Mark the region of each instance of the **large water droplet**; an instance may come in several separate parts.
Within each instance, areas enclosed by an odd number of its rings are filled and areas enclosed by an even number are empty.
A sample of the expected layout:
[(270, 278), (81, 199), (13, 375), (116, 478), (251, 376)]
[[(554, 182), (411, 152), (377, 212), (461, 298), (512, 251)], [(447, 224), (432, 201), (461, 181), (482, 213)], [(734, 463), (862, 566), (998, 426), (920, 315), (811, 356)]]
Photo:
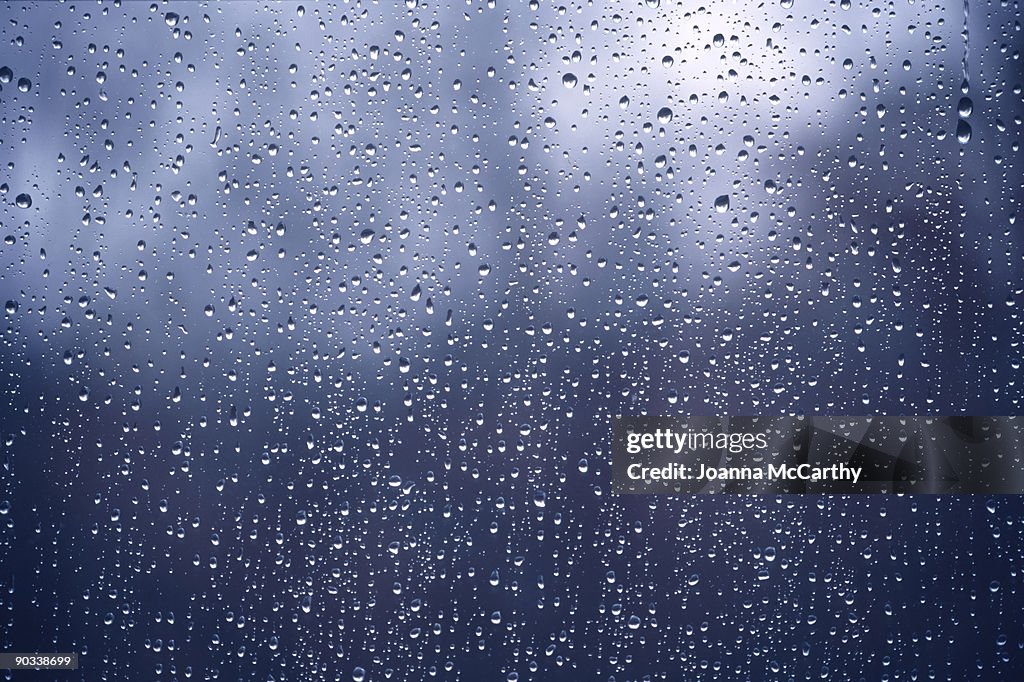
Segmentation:
[(970, 124), (965, 120), (962, 119), (958, 121), (956, 132), (957, 138), (960, 143), (965, 144), (970, 141), (972, 134), (972, 130)]
[(565, 87), (570, 89), (575, 87), (578, 81), (577, 77), (571, 73), (565, 73), (562, 78), (562, 83)]
[(957, 107), (959, 116), (967, 119), (973, 111), (973, 102), (970, 97), (965, 96), (960, 99)]
[(660, 123), (667, 124), (671, 122), (673, 117), (673, 111), (668, 107), (663, 107), (657, 112), (657, 117)]
[(18, 208), (27, 209), (32, 206), (32, 197), (26, 193), (22, 193), (17, 195), (15, 202)]
[(714, 204), (716, 211), (720, 213), (724, 213), (729, 210), (730, 206), (730, 199), (728, 195), (719, 195), (715, 200)]

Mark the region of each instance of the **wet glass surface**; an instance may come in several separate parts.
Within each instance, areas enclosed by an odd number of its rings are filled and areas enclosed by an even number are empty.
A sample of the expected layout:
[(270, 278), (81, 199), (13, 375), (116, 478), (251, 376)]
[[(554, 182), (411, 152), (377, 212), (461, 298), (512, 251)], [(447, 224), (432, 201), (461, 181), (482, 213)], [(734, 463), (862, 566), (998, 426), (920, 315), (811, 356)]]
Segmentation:
[(1021, 504), (1018, 497), (828, 497), (642, 498), (611, 494), (610, 421), (615, 414), (1018, 414), (1021, 403), (1021, 86), (1019, 8), (1012, 2), (807, 2), (403, 3), (5, 3), (0, 13), (0, 298), (5, 304), (0, 357), (2, 650), (79, 652), (78, 680), (564, 680), (1021, 679)]

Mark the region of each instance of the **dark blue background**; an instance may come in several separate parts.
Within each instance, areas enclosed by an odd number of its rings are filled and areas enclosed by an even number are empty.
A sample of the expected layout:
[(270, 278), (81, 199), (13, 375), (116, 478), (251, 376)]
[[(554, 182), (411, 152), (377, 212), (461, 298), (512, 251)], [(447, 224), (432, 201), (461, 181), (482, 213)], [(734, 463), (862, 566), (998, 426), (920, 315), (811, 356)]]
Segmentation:
[(1016, 5), (951, 1), (848, 6), (807, 2), (592, 5), (481, 3), (440, 5), (414, 0), (404, 3), (7, 3), (0, 10), (0, 152), (0, 290), (5, 306), (0, 357), (2, 649), (80, 652), (78, 673), (12, 673), (11, 679), (506, 680), (908, 680), (1019, 679), (1024, 669), (1020, 594), (1024, 509), (1018, 497), (622, 497), (611, 495), (609, 424), (614, 414), (1018, 414), (1021, 395), (1020, 35)]

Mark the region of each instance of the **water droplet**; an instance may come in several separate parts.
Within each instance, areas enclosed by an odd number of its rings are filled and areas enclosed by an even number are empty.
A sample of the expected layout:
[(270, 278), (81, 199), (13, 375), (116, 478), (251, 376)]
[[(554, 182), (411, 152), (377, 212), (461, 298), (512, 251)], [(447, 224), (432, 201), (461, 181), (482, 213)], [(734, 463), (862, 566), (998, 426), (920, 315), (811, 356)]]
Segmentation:
[(970, 141), (972, 134), (972, 130), (970, 124), (965, 120), (961, 119), (958, 122), (956, 130), (956, 137), (960, 143), (965, 144)]
[(29, 209), (32, 205), (32, 198), (29, 194), (25, 193), (21, 193), (16, 196), (15, 201), (17, 207), (23, 209)]
[(23, 77), (19, 79), (17, 85), (19, 91), (23, 93), (28, 93), (32, 87), (32, 83), (30, 79)]
[(13, 72), (8, 66), (0, 67), (0, 83), (6, 84), (10, 83), (13, 78)]
[(720, 195), (715, 199), (714, 206), (716, 211), (720, 213), (724, 213), (728, 211), (730, 207), (730, 199), (729, 195)]
[(570, 89), (574, 88), (577, 84), (578, 80), (576, 76), (572, 73), (565, 73), (562, 78), (562, 83), (566, 88)]
[(671, 122), (673, 117), (672, 109), (666, 106), (661, 108), (657, 113), (657, 117), (660, 123), (667, 124)]

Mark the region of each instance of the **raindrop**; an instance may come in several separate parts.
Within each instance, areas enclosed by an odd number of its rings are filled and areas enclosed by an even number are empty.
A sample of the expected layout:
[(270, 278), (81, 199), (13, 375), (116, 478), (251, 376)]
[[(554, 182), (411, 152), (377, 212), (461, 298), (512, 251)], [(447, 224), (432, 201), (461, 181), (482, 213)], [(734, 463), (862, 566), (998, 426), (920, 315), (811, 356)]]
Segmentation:
[(968, 118), (973, 112), (973, 102), (969, 96), (962, 96), (958, 103), (958, 115), (964, 118)]
[(962, 119), (957, 122), (956, 134), (957, 140), (964, 145), (970, 141), (972, 134), (972, 130), (970, 124), (965, 120)]

